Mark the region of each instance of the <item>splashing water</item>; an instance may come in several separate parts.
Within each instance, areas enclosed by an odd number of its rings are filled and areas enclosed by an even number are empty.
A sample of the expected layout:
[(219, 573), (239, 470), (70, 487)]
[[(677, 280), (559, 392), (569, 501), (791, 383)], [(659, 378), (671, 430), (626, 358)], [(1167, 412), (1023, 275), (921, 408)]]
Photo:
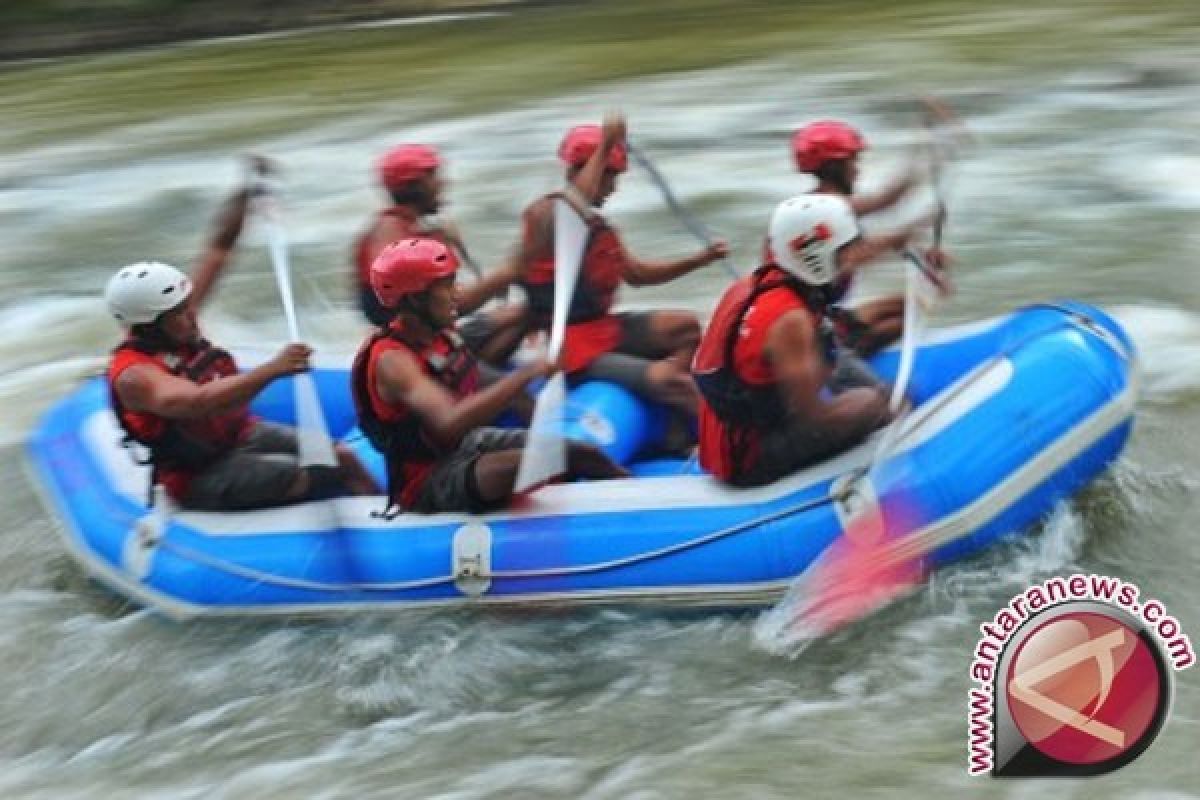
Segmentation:
[(1153, 402), (1166, 403), (1187, 401), (1200, 391), (1200, 371), (1193, 366), (1200, 363), (1200, 314), (1182, 310), (1136, 306), (1119, 306), (1113, 310), (1114, 315), (1131, 336), (1137, 348), (1142, 374), (1144, 399)]
[(810, 568), (798, 577), (783, 600), (760, 618), (755, 632), (758, 643), (770, 652), (800, 653), (809, 643), (858, 621), (916, 589), (926, 573), (921, 553), (906, 552), (905, 538), (921, 528), (926, 518), (908, 498), (897, 494), (881, 509), (867, 505), (847, 523), (846, 529)]

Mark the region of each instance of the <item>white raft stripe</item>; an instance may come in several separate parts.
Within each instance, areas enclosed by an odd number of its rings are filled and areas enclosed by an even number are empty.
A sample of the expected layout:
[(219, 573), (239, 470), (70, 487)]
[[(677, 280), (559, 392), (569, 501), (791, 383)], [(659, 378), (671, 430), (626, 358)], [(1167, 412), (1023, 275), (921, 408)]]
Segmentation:
[[(461, 513), (402, 514), (389, 521), (372, 515), (384, 507), (383, 497), (352, 497), (234, 514), (180, 511), (172, 516), (203, 536), (256, 536), (328, 530), (335, 534), (340, 522), (342, 528), (406, 530), (506, 520), (608, 513), (633, 513), (708, 508), (751, 507), (780, 500), (870, 464), (880, 431), (859, 446), (765, 487), (746, 489), (730, 488), (708, 475), (661, 476), (546, 486), (534, 493), (525, 507), (477, 515)], [(1014, 373), (1009, 359), (997, 359), (972, 370), (917, 409), (906, 424), (891, 455), (895, 457), (931, 439), (1006, 388)], [(148, 468), (135, 465), (119, 442), (121, 435), (112, 412), (106, 409), (93, 412), (83, 426), (82, 445), (93, 455), (113, 488), (135, 503), (142, 504), (149, 478)]]
[(1111, 401), (1090, 415), (1062, 436), (1052, 445), (1041, 451), (1020, 468), (968, 506), (900, 540), (883, 558), (891, 560), (902, 560), (922, 557), (942, 546), (968, 535), (984, 526), (1051, 475), (1098, 442), (1132, 416), (1136, 404), (1137, 390), (1133, 384), (1127, 384), (1126, 388)]
[[(664, 476), (607, 482), (601, 491), (596, 484), (552, 485), (533, 494), (531, 505), (519, 512), (501, 512), (482, 516), (483, 520), (545, 516), (565, 507), (577, 512), (604, 512), (616, 507), (632, 511), (718, 507), (769, 502), (869, 464), (878, 433), (861, 446), (831, 460), (802, 471), (792, 477), (760, 489), (731, 489), (707, 476)], [(179, 512), (178, 520), (201, 533), (217, 535), (243, 535), (251, 528), (259, 535), (317, 530), (312, 506), (325, 506), (323, 517), (332, 511), (339, 520), (354, 520), (354, 528), (407, 528), (457, 524), (480, 517), (460, 514), (404, 515), (390, 521), (374, 518), (370, 512), (382, 509), (383, 498), (344, 498), (337, 501), (305, 504), (231, 515), (215, 513)], [(114, 490), (139, 506), (144, 503), (149, 480), (149, 467), (136, 464), (130, 452), (120, 444), (124, 436), (107, 406), (92, 413), (81, 426), (81, 445), (95, 458)], [(943, 344), (985, 333), (1009, 321), (1012, 314), (930, 331), (922, 345)], [(927, 429), (918, 408), (902, 433), (893, 456), (932, 437), (936, 429), (910, 440), (913, 429)], [(347, 369), (353, 353), (334, 353), (319, 359), (317, 367)], [(272, 353), (258, 348), (237, 348), (238, 363), (255, 364)], [(973, 370), (938, 395), (959, 390), (974, 377), (978, 370)], [(656, 501), (647, 505), (650, 496)]]

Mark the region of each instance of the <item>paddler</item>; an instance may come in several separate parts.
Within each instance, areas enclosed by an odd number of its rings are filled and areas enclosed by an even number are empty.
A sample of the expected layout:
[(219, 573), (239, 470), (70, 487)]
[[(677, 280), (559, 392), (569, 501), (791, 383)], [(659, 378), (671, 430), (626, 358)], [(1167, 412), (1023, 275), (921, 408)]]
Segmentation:
[[(375, 448), (384, 454), (387, 466), (389, 505), (419, 512), (464, 511), (477, 513), (505, 506), (511, 497), (526, 438), (525, 430), (491, 427), (500, 415), (516, 403), (532, 380), (549, 375), (555, 367), (544, 359), (535, 359), (485, 386), (481, 385), (476, 358), (456, 328), (458, 291), (455, 284), (459, 263), (454, 250), (435, 238), (407, 238), (384, 247), (371, 266), (370, 281), (380, 307), (389, 312), (388, 322), (364, 342), (354, 362), (351, 378), (352, 392), (361, 428)], [(594, 446), (571, 442), (567, 451), (567, 477), (610, 478), (629, 474)]]
[(702, 329), (695, 314), (683, 310), (613, 313), (616, 294), (621, 285), (646, 286), (666, 283), (727, 256), (728, 246), (722, 239), (685, 258), (647, 262), (628, 252), (614, 228), (598, 210), (615, 190), (619, 176), (627, 169), (626, 122), (621, 114), (611, 114), (600, 125), (578, 125), (566, 132), (557, 154), (565, 167), (566, 189), (534, 200), (522, 214), (522, 235), (518, 259), (521, 284), (527, 294), (533, 325), (548, 328), (553, 310), (554, 263), (554, 196), (564, 196), (592, 229), (585, 246), (579, 281), (571, 301), (562, 360), (564, 369), (573, 384), (593, 379), (615, 382), (648, 399), (668, 405), (690, 418), (695, 415), (697, 396), (688, 368)]
[[(386, 325), (393, 315), (380, 305), (370, 283), (370, 266), (386, 246), (398, 240), (418, 236), (436, 239), (453, 248), (459, 260), (472, 263), (457, 227), (434, 219), (443, 204), (444, 182), (441, 174), (442, 160), (435, 148), (422, 144), (402, 144), (387, 151), (377, 164), (378, 179), (388, 196), (389, 203), (357, 239), (354, 250), (356, 289), (361, 309), (370, 322), (377, 326)], [(475, 354), (486, 363), (502, 367), (520, 344), (526, 332), (527, 308), (523, 303), (515, 302), (483, 311), (479, 309), (492, 298), (503, 296), (515, 279), (513, 267), (507, 263), (478, 276), (478, 281), (460, 287), (459, 310), (466, 316), (458, 322), (459, 331)]]
[(887, 252), (903, 247), (920, 227), (920, 222), (881, 238), (862, 238), (854, 211), (845, 198), (826, 192), (794, 197), (777, 206), (770, 220), (763, 265), (731, 286), (722, 297), (696, 353), (692, 371), (702, 396), (699, 415), (699, 458), (701, 466), (720, 479), (737, 486), (761, 486), (849, 448), (891, 420), (886, 388), (864, 363), (835, 341), (829, 317), (831, 301), (857, 270)]
[[(832, 197), (843, 201), (857, 219), (892, 208), (905, 199), (919, 184), (921, 171), (916, 164), (910, 164), (901, 174), (878, 191), (870, 194), (856, 192), (859, 170), (858, 156), (868, 147), (866, 141), (859, 131), (844, 122), (833, 120), (822, 120), (807, 124), (795, 131), (791, 139), (791, 151), (797, 171), (812, 175), (818, 182), (812, 194)], [(895, 294), (857, 304), (850, 308), (844, 306), (853, 284), (852, 273), (837, 276), (832, 286), (830, 312), (835, 320), (840, 338), (861, 355), (868, 356), (899, 338), (903, 331), (904, 298)], [(939, 250), (931, 249), (924, 252), (926, 262), (937, 270), (945, 264), (945, 257)], [(890, 249), (894, 244), (886, 237), (860, 240), (859, 247), (871, 247), (873, 241), (882, 249)]]
[(111, 313), (126, 330), (126, 338), (114, 351), (107, 372), (112, 408), (127, 437), (148, 449), (153, 483), (162, 485), (173, 500), (184, 508), (208, 510), (242, 510), (269, 507), (342, 493), (369, 494), (379, 490), (351, 452), (337, 445), (338, 467), (301, 467), (295, 429), (258, 419), (249, 412), (248, 403), (274, 380), (308, 370), (311, 350), (306, 344), (289, 343), (277, 355), (251, 370), (240, 372), (232, 356), (202, 337), (196, 315), (228, 263), (243, 226), (251, 190), (243, 189), (233, 195), (218, 214), (212, 235), (193, 271), (194, 280), (172, 266), (157, 262), (139, 262), (120, 269), (108, 282), (104, 296)]

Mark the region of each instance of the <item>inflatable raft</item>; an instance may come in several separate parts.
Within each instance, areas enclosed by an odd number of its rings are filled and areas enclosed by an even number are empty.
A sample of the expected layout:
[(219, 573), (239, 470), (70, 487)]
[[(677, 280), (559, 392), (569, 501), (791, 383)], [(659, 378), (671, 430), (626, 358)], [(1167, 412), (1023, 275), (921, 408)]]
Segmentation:
[[(89, 380), (47, 412), (28, 443), (33, 476), (53, 512), (63, 520), (66, 545), (93, 575), (133, 600), (177, 617), (214, 615), (323, 614), (444, 606), (569, 606), (636, 602), (725, 608), (772, 603), (844, 532), (850, 519), (904, 520), (899, 547), (933, 566), (967, 556), (1031, 525), (1102, 472), (1120, 453), (1131, 429), (1136, 396), (1136, 367), (1133, 346), (1118, 325), (1101, 311), (1078, 303), (1037, 304), (1002, 317), (932, 332), (918, 352), (911, 387), (915, 408), (901, 420), (888, 455), (875, 462), (879, 434), (853, 450), (764, 488), (728, 489), (684, 460), (642, 458), (662, 427), (661, 415), (612, 385), (590, 384), (576, 389), (571, 399), (572, 434), (596, 442), (632, 466), (637, 478), (547, 486), (512, 510), (480, 516), (458, 514), (378, 516), (383, 498), (347, 498), (254, 512), (206, 513), (147, 507), (147, 473), (122, 446), (101, 379)], [(355, 435), (345, 369), (317, 369), (315, 375), (332, 431), (367, 455), (369, 448)], [(266, 418), (291, 422), (291, 389), (282, 381), (258, 398), (254, 410)], [(897, 354), (890, 350), (873, 362), (884, 378), (895, 373)]]

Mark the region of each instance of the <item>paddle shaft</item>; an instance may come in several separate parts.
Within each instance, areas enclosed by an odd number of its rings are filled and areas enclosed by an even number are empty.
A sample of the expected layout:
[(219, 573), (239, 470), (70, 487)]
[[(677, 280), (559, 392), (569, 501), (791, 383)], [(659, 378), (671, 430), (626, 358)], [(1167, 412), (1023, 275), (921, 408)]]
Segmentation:
[[(307, 371), (292, 376), (297, 426), (298, 454), (301, 465), (335, 467), (338, 462), (330, 437), (313, 376)], [(269, 253), (282, 304), (290, 341), (301, 342), (292, 284), (286, 234), (280, 220), (277, 200), (261, 170), (257, 176), (256, 193), (259, 199), (259, 207), (266, 226)]]
[[(714, 239), (708, 228), (685, 207), (680, 202), (663, 175), (643, 151), (628, 140), (625, 144), (630, 155), (638, 165), (644, 169), (661, 194), (674, 215), (690, 233), (706, 246), (712, 246)], [(735, 281), (740, 277), (725, 257), (720, 262)]]

